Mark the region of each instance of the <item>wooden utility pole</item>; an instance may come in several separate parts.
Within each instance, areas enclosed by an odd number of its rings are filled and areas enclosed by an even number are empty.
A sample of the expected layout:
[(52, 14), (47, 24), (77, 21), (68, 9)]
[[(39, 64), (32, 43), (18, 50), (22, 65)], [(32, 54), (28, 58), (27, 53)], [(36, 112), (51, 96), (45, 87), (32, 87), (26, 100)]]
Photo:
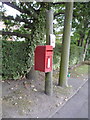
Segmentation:
[(59, 81), (59, 85), (63, 87), (64, 86), (68, 86), (67, 79), (68, 69), (69, 57), (70, 43), (70, 36), (71, 30), (72, 20), (73, 6), (73, 2), (66, 2), (66, 4), (65, 17), (64, 24), (63, 39), (62, 43), (62, 47), (61, 60), (60, 66)]
[[(50, 34), (53, 34), (53, 10), (47, 10), (46, 13), (46, 44), (49, 45), (50, 45)], [(46, 94), (51, 96), (53, 92), (53, 82), (52, 78), (53, 80), (52, 75), (52, 71), (50, 72), (45, 73), (45, 92)]]

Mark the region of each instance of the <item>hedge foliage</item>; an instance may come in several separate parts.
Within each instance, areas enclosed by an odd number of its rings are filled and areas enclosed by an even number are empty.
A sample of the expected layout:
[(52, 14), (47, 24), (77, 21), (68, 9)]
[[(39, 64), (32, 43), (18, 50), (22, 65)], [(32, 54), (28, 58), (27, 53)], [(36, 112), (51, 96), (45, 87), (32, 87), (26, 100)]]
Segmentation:
[(54, 70), (59, 69), (60, 65), (60, 61), (61, 51), (61, 45), (58, 43), (57, 42), (54, 49), (53, 58), (53, 68)]
[[(19, 79), (20, 77), (25, 75), (30, 67), (33, 65), (33, 59), (32, 50), (31, 52), (29, 48), (28, 50), (28, 43), (25, 41), (21, 41), (23, 42), (19, 41), (18, 42), (16, 41), (4, 41), (6, 40), (2, 41), (2, 54), (3, 58), (2, 63), (2, 78), (5, 79)], [(82, 62), (83, 48), (71, 44), (70, 50), (70, 54), (69, 65), (71, 66), (80, 62), (81, 60)], [(54, 67), (53, 65), (54, 70), (59, 68), (60, 64), (61, 47), (61, 45), (57, 44), (56, 45), (56, 46), (54, 50), (54, 55), (53, 59)]]
[[(77, 64), (82, 61), (83, 52), (83, 48), (75, 45), (76, 44), (71, 44), (70, 49), (70, 53), (69, 62), (69, 66), (71, 66)], [(53, 66), (54, 70), (59, 68), (60, 67), (60, 63), (61, 49), (61, 45), (60, 44), (56, 44), (56, 47), (54, 49), (54, 55), (53, 59), (54, 57), (53, 61), (54, 65)]]
[(17, 41), (19, 42), (15, 41), (2, 41), (2, 54), (3, 58), (2, 63), (2, 78), (5, 79), (17, 79), (24, 75), (27, 71), (27, 69), (31, 66), (29, 65), (28, 64), (28, 57), (29, 59), (28, 53), (28, 49), (27, 42), (21, 41), (23, 42)]
[(71, 66), (77, 64), (82, 61), (83, 57), (83, 48), (75, 45), (76, 44), (71, 44), (70, 48), (70, 52), (69, 65)]
[(89, 60), (90, 62), (90, 45), (89, 43), (88, 47), (85, 60)]

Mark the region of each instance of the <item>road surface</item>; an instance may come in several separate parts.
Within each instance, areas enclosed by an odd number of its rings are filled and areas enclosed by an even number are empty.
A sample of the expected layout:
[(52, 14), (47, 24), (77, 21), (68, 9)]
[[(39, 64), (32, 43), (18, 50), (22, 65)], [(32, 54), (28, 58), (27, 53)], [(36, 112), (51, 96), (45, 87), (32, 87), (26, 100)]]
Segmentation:
[(88, 82), (86, 82), (82, 88), (77, 92), (77, 94), (72, 97), (59, 111), (52, 116), (52, 118), (88, 118)]

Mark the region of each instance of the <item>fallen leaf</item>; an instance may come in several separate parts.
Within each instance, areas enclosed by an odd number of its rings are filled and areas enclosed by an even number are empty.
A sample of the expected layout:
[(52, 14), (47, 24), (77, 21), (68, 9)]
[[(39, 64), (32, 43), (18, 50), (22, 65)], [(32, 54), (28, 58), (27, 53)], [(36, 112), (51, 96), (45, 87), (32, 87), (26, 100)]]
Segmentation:
[(56, 96), (56, 98), (59, 98), (59, 96)]
[(22, 99), (22, 96), (20, 96), (19, 99)]
[(17, 103), (12, 104), (15, 105), (17, 105)]
[(4, 83), (6, 81), (1, 81)]
[(56, 107), (59, 107), (60, 104), (58, 104), (60, 103), (56, 104)]
[(30, 86), (30, 83), (27, 83), (26, 81), (24, 82), (23, 83), (24, 86), (27, 90)]
[(63, 97), (60, 98), (63, 99)]
[(34, 87), (33, 91), (37, 92), (37, 89), (35, 88)]
[(24, 110), (21, 111), (26, 114), (26, 111)]
[(29, 109), (27, 110), (30, 112), (33, 110)]
[(30, 104), (32, 101), (29, 101)]
[(60, 106), (62, 103), (63, 102), (60, 102)]
[(30, 86), (33, 88), (36, 86), (32, 85)]
[(16, 89), (18, 86), (19, 85), (15, 85)]
[(0, 101), (2, 101), (2, 98), (0, 98)]
[(7, 82), (10, 86), (10, 82), (8, 81)]
[(67, 101), (68, 101), (68, 100), (67, 96), (64, 100)]
[(25, 112), (25, 110), (21, 110), (24, 112)]
[(11, 88), (12, 91), (14, 88)]

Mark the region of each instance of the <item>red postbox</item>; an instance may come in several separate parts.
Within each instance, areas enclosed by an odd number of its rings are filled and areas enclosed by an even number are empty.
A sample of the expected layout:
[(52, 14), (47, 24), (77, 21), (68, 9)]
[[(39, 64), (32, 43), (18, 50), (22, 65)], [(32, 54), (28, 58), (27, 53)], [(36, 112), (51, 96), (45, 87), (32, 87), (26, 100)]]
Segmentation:
[(53, 51), (53, 47), (49, 45), (44, 45), (46, 46), (37, 46), (35, 50), (35, 53), (34, 64), (35, 62), (34, 66), (35, 70), (41, 71), (44, 72), (48, 72), (52, 71), (52, 63)]

